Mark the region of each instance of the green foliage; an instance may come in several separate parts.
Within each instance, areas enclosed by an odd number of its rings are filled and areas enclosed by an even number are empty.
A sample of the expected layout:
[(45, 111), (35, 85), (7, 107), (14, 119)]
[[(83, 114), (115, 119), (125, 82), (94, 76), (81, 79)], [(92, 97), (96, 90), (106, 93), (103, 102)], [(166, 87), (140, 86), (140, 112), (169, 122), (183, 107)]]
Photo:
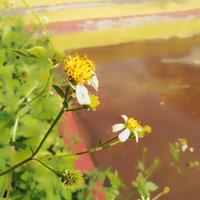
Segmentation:
[[(1, 28), (0, 35), (0, 124), (0, 135), (1, 139), (0, 144), (0, 167), (1, 171), (26, 158), (36, 147), (59, 110), (59, 106), (61, 103), (61, 98), (51, 94), (52, 80), (52, 75), (50, 70), (54, 63), (49, 55), (53, 55), (53, 52), (50, 51), (49, 44), (43, 36), (39, 37), (33, 31), (26, 31), (22, 20), (15, 18), (3, 18), (4, 22)], [(59, 199), (63, 196), (66, 196), (65, 192), (60, 181), (55, 175), (50, 173), (43, 167), (36, 165), (28, 165), (18, 169), (12, 174), (12, 191), (11, 193), (12, 199), (20, 199), (23, 195), (23, 199)], [(44, 147), (40, 152), (41, 155), (51, 155), (55, 152), (59, 153), (65, 149), (63, 142), (57, 135), (57, 128), (53, 132), (49, 137)], [(56, 159), (53, 161), (48, 161), (51, 165), (59, 169), (73, 166), (73, 159), (68, 159), (66, 164), (66, 159)], [(2, 189), (0, 196), (2, 197), (6, 190), (9, 181), (0, 176), (0, 185)], [(14, 122), (18, 119), (18, 123)]]
[(82, 189), (77, 191), (72, 194), (72, 199), (69, 200), (71, 200), (75, 199), (80, 200), (84, 199), (87, 200), (92, 200), (96, 197), (97, 199), (98, 194), (104, 196), (106, 200), (114, 200), (118, 197), (119, 193), (119, 189), (124, 186), (124, 185), (120, 178), (119, 177), (117, 172), (116, 171), (114, 172), (110, 170), (103, 171), (95, 170), (91, 172), (85, 174), (84, 178), (86, 183)]
[(150, 195), (158, 189), (158, 187), (154, 182), (150, 181), (149, 180), (150, 177), (155, 170), (158, 166), (160, 162), (161, 161), (157, 158), (154, 159), (152, 164), (150, 166), (146, 167), (146, 163), (145, 162), (146, 158), (147, 150), (145, 147), (143, 150), (142, 159), (139, 161), (138, 162), (137, 171), (138, 169), (138, 174), (136, 178), (132, 183), (133, 187), (134, 186), (138, 193), (141, 198), (145, 198), (146, 199), (152, 196)]
[(140, 173), (140, 175), (139, 173), (135, 181), (132, 183), (135, 188), (137, 188), (137, 191), (141, 197), (145, 197), (146, 198), (150, 197), (151, 193), (157, 190), (158, 188), (158, 186), (154, 183), (152, 181), (148, 181), (144, 175)]
[(113, 171), (107, 170), (106, 174), (108, 182), (108, 186), (106, 187), (105, 188), (106, 193), (105, 191), (106, 199), (109, 200), (113, 200), (117, 198), (119, 194), (119, 189), (123, 187), (125, 187), (125, 186), (121, 179), (120, 179), (117, 171), (111, 172)]
[[(59, 111), (64, 94), (60, 86), (52, 85), (53, 79), (52, 71), (56, 67), (62, 56), (59, 52), (54, 52), (47, 38), (43, 36), (38, 36), (34, 31), (27, 31), (23, 22), (20, 18), (0, 18), (4, 22), (1, 28), (0, 35), (0, 139), (0, 172), (30, 156), (37, 147), (55, 117)], [(62, 199), (71, 200), (94, 199), (94, 195), (93, 191), (98, 190), (105, 193), (107, 200), (116, 199), (119, 193), (119, 189), (122, 185), (117, 173), (109, 170), (105, 171), (100, 171), (96, 170), (85, 175), (84, 178), (86, 183), (83, 188), (76, 191), (72, 191), (63, 186), (61, 178), (60, 178), (39, 163), (33, 161), (14, 170), (7, 175), (0, 178), (0, 197), (6, 197), (8, 194), (14, 200), (24, 199), (25, 200), (42, 200), (51, 199), (58, 200)], [(61, 172), (67, 169), (73, 169), (75, 157), (57, 157), (57, 154), (67, 153), (66, 146), (64, 146), (62, 139), (58, 137), (58, 131), (57, 126), (48, 137), (37, 156), (41, 158), (45, 164), (51, 168)], [(59, 95), (53, 95), (53, 88)], [(47, 159), (50, 157), (54, 156), (53, 159)], [(104, 185), (104, 181), (109, 183)], [(102, 183), (99, 187), (99, 181)]]

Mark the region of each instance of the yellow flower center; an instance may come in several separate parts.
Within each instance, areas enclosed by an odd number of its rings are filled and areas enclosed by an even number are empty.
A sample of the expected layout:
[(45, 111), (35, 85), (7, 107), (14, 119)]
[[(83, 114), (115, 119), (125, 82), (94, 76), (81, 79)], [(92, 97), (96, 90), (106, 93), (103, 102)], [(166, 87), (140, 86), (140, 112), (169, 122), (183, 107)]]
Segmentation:
[(139, 128), (140, 126), (139, 122), (133, 118), (129, 118), (126, 122), (125, 124), (126, 128), (127, 128), (132, 131), (134, 131), (135, 128)]
[(184, 138), (180, 138), (179, 140), (181, 145), (183, 146), (186, 145), (187, 147), (188, 143), (187, 145), (187, 140)]
[(94, 63), (85, 56), (82, 57), (76, 54), (77, 55), (71, 56), (67, 56), (64, 60), (64, 69), (66, 73), (69, 80), (74, 82), (76, 84), (83, 84), (85, 83), (94, 76), (94, 71), (96, 67)]

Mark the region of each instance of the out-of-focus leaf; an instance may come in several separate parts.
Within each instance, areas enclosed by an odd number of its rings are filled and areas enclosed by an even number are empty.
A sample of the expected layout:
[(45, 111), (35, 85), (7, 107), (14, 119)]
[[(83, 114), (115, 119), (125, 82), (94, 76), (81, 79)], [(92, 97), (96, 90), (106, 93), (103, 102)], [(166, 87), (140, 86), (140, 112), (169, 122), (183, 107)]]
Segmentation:
[(30, 54), (28, 55), (33, 55), (38, 58), (47, 58), (48, 56), (48, 54), (45, 48), (41, 46), (35, 46), (25, 51)]
[(28, 146), (24, 143), (27, 139), (27, 138), (23, 136), (21, 136), (17, 138), (16, 141), (12, 142), (14, 141), (10, 141), (10, 143), (9, 144), (14, 147), (16, 151), (21, 150), (19, 149), (24, 149)]

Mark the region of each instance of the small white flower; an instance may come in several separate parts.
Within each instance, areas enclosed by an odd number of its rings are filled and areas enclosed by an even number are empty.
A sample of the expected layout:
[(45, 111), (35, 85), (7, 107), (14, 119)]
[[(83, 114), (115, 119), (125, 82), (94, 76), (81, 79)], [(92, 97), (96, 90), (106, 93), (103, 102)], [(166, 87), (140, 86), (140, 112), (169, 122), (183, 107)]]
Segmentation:
[(118, 137), (121, 142), (125, 142), (130, 136), (131, 132), (133, 132), (135, 136), (136, 139), (136, 143), (138, 143), (139, 139), (138, 134), (138, 132), (142, 131), (142, 127), (141, 127), (137, 125), (139, 127), (137, 127), (133, 130), (129, 128), (127, 124), (129, 123), (129, 124), (133, 122), (133, 119), (137, 124), (137, 121), (132, 118), (129, 119), (126, 115), (121, 115), (125, 122), (126, 123), (119, 123), (112, 126), (112, 132), (116, 132), (121, 131), (121, 132), (118, 136)]
[(76, 85), (76, 96), (77, 100), (80, 105), (89, 105), (91, 102), (89, 95), (88, 90), (83, 84), (78, 84), (80, 85)]
[(190, 152), (194, 152), (194, 148), (190, 147), (189, 150)]

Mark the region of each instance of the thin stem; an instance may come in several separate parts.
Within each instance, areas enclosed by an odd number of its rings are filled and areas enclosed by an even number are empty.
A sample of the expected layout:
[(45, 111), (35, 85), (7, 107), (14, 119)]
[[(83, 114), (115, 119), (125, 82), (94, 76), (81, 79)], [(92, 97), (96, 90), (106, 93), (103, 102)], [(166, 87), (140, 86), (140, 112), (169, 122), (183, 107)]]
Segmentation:
[(45, 25), (42, 21), (41, 19), (31, 6), (26, 0), (21, 0), (22, 3), (27, 7), (38, 22), (41, 27), (44, 31), (46, 37), (49, 43), (49, 46), (51, 50), (51, 57), (54, 51), (53, 48), (53, 46), (49, 37), (48, 31), (46, 26)]
[(60, 176), (60, 173), (57, 171), (56, 171), (52, 168), (44, 163), (38, 159), (37, 158), (33, 158), (33, 160), (37, 161), (39, 163), (52, 172), (58, 176)]
[(37, 87), (39, 84), (38, 82), (33, 85), (33, 86), (26, 94), (21, 100), (17, 106), (18, 107), (20, 107), (24, 102), (32, 93)]
[(90, 153), (94, 153), (105, 149), (109, 147), (111, 147), (121, 142), (118, 140), (118, 136), (116, 136), (112, 138), (99, 145), (96, 146), (84, 151), (68, 154), (62, 154), (51, 156), (46, 156), (38, 157), (38, 159), (41, 158), (41, 159), (45, 157), (46, 159), (50, 159), (58, 157), (66, 157), (77, 156), (86, 154)]
[(12, 171), (26, 163), (30, 161), (31, 159), (32, 161), (32, 156), (31, 156), (27, 158), (13, 166), (6, 170), (0, 173), (0, 176), (2, 176)]
[(59, 120), (64, 112), (64, 105), (62, 108), (55, 119), (54, 120), (50, 127), (47, 131), (45, 135), (36, 149), (33, 153), (32, 156), (33, 157), (37, 154), (43, 145), (49, 135)]
[(80, 107), (67, 109), (64, 111), (69, 112), (78, 111), (84, 109), (84, 107), (82, 106)]
[(19, 116), (17, 116), (15, 122), (13, 129), (12, 140), (12, 142), (15, 142), (16, 138), (16, 134), (18, 126), (19, 118)]
[(48, 36), (48, 31), (46, 27), (38, 15), (29, 4), (26, 0), (21, 0), (22, 3), (30, 10), (32, 14), (36, 19), (44, 31), (46, 36), (48, 37), (46, 38), (50, 38)]
[(162, 192), (160, 193), (153, 198), (151, 199), (153, 200), (158, 200), (159, 199), (164, 195), (166, 194)]
[(169, 187), (165, 186), (167, 187), (164, 187), (163, 191), (154, 197), (153, 196), (152, 200), (156, 200), (160, 199), (160, 198), (168, 193), (169, 193), (170, 190)]
[[(10, 195), (10, 191), (12, 190), (12, 180), (13, 172), (11, 171), (8, 175), (8, 184), (7, 193), (7, 197), (5, 198), (9, 199)], [(15, 121), (12, 133), (12, 142), (15, 142), (17, 129), (18, 128), (19, 116), (17, 116)], [(15, 147), (13, 145), (12, 149), (11, 162), (10, 162), (12, 166), (15, 151)]]

